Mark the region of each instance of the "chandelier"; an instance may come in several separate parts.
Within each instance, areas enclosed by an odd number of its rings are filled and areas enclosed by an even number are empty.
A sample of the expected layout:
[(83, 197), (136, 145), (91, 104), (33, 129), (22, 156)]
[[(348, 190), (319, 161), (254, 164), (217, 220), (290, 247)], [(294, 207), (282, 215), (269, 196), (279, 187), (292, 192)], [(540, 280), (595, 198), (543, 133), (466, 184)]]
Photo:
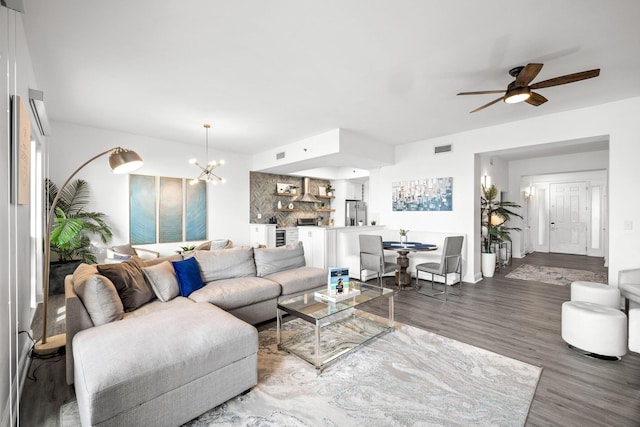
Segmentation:
[[(189, 162), (200, 168), (201, 172), (199, 176), (190, 181), (190, 185), (196, 185), (199, 181), (210, 182), (215, 185), (219, 182), (225, 183), (227, 181), (213, 172), (213, 170), (225, 164), (224, 160), (217, 161), (213, 160), (209, 161), (204, 167), (195, 158), (191, 158)], [(209, 145), (208, 136), (210, 124), (204, 124), (204, 128), (206, 129), (206, 160), (209, 156)]]

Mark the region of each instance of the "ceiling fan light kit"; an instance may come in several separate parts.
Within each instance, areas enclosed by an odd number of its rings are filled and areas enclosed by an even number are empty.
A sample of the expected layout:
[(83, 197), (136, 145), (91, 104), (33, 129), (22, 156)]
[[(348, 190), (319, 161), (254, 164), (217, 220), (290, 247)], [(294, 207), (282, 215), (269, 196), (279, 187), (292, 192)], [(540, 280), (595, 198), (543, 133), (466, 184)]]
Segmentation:
[(539, 89), (571, 83), (599, 76), (600, 69), (595, 69), (562, 76), (529, 85), (535, 78), (543, 67), (543, 64), (537, 63), (530, 63), (525, 66), (520, 66), (512, 68), (508, 73), (516, 79), (509, 84), (506, 91), (502, 90), (496, 90), (465, 92), (458, 93), (457, 95), (467, 95), (490, 94), (505, 93), (501, 97), (471, 111), (473, 113), (488, 107), (502, 100), (504, 103), (511, 104), (522, 102), (535, 106), (539, 106), (549, 100), (543, 96), (531, 90), (535, 89)]
[(507, 91), (504, 97), (503, 102), (510, 104), (517, 103), (525, 101), (531, 97), (531, 93), (528, 87), (510, 87)]

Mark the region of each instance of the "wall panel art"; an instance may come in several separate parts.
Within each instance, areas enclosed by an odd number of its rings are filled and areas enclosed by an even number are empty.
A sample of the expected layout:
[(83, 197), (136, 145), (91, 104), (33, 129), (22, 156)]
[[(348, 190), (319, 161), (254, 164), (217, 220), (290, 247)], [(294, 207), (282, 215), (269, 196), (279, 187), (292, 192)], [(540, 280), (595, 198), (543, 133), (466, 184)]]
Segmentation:
[(452, 177), (446, 177), (444, 178), (432, 178), (394, 182), (392, 184), (392, 211), (452, 211)]

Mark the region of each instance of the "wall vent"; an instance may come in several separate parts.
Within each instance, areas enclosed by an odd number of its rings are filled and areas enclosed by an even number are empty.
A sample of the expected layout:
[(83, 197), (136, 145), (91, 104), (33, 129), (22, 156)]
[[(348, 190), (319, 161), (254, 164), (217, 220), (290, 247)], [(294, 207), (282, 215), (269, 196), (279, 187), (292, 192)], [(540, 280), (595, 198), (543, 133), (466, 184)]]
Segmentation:
[(452, 146), (450, 143), (449, 145), (437, 146), (435, 147), (434, 152), (436, 154), (438, 154), (452, 151)]
[(285, 157), (285, 152), (281, 152), (276, 154), (276, 160), (284, 159)]

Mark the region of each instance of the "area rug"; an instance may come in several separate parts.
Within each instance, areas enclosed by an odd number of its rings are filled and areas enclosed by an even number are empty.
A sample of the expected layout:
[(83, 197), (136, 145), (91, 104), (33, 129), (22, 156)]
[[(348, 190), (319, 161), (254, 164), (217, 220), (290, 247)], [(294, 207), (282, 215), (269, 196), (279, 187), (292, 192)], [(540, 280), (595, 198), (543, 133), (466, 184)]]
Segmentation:
[(562, 268), (523, 264), (505, 276), (507, 278), (531, 281), (535, 281), (549, 284), (560, 285), (567, 285), (574, 281), (587, 281), (608, 284), (608, 279), (607, 274), (575, 269)]
[[(213, 426), (351, 426), (356, 425), (379, 426), (524, 426), (542, 369), (522, 362), (413, 327), (396, 323), (396, 329), (370, 342), (330, 364), (318, 375), (313, 367), (295, 356), (277, 350), (275, 329), (260, 331), (259, 382), (249, 393), (235, 398), (209, 411), (184, 425), (192, 427)], [(76, 401), (61, 408), (61, 426), (68, 427), (78, 425)], [(309, 330), (310, 326), (298, 319), (284, 324), (284, 336)]]

